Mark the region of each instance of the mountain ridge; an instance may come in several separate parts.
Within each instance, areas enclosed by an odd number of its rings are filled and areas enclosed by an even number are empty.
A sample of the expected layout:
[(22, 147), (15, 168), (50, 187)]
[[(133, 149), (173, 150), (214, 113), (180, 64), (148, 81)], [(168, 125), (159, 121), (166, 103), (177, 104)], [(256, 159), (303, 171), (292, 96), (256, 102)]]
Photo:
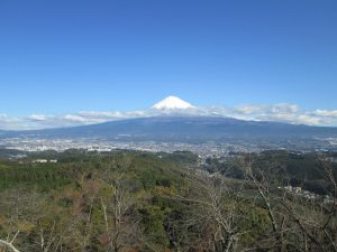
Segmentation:
[(303, 125), (297, 125), (279, 122), (263, 121), (246, 121), (233, 118), (196, 116), (167, 116), (169, 115), (140, 118), (127, 119), (82, 126), (63, 128), (9, 132), (5, 132), (2, 136), (13, 137), (57, 138), (87, 138), (110, 139), (133, 140), (171, 140), (176, 141), (199, 140), (217, 140), (229, 138), (245, 139), (262, 138), (276, 139), (299, 138), (320, 138), (337, 137), (337, 128), (331, 127), (322, 127)]

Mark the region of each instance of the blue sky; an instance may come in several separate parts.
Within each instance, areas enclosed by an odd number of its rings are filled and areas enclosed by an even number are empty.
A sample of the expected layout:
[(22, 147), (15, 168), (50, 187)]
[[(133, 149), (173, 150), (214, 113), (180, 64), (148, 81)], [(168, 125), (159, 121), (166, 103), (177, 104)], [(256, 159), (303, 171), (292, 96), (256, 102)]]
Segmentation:
[(129, 111), (147, 108), (167, 95), (176, 95), (194, 104), (202, 106), (236, 106), (244, 104), (296, 104), (306, 111), (323, 110), (337, 110), (337, 4), (336, 0), (314, 1), (309, 0), (255, 1), (200, 1), (196, 0), (142, 1), (134, 0), (106, 1), (64, 0), (52, 1), (0, 0), (0, 114), (15, 117), (27, 116), (33, 114), (57, 114), (76, 113), (80, 111)]

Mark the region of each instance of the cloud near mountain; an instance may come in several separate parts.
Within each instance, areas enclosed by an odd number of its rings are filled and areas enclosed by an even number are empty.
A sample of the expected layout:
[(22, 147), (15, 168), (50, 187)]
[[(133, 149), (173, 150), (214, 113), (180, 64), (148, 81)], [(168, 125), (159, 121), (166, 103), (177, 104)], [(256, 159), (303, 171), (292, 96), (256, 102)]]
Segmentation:
[(337, 126), (337, 110), (330, 110), (318, 109), (311, 111), (301, 109), (298, 105), (285, 103), (269, 105), (257, 105), (255, 104), (232, 107), (219, 106), (207, 107), (197, 107), (177, 97), (170, 96), (154, 105), (150, 109), (144, 110), (126, 112), (114, 111), (83, 111), (76, 113), (61, 115), (53, 115), (33, 114), (29, 116), (21, 117), (12, 117), (6, 114), (0, 114), (0, 129), (13, 130), (51, 128), (85, 125), (99, 123), (116, 120), (167, 115), (196, 116), (230, 117), (244, 120), (271, 121), (320, 126)]

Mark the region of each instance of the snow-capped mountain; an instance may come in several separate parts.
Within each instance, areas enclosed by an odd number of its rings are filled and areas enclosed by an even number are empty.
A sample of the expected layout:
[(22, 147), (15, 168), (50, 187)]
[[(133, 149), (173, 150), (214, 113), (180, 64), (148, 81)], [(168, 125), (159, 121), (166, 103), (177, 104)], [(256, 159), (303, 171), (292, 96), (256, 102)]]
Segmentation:
[(201, 107), (197, 107), (175, 96), (170, 96), (151, 106), (151, 109), (132, 114), (128, 114), (128, 117), (117, 120), (106, 121), (101, 123), (74, 127), (24, 131), (14, 131), (0, 132), (0, 138), (27, 138), (58, 139), (63, 138), (68, 139), (87, 138), (108, 140), (129, 141), (167, 141), (186, 142), (219, 141), (223, 142), (236, 140), (240, 142), (253, 141), (259, 141), (264, 144), (270, 143), (274, 146), (283, 147), (287, 141), (297, 139), (300, 145), (304, 139), (310, 142), (317, 139), (337, 138), (337, 128), (319, 127), (315, 127), (274, 122), (260, 121), (247, 121), (223, 116), (223, 113), (219, 115), (211, 110), (205, 110)]
[(299, 145), (305, 140), (309, 143), (318, 139), (337, 138), (337, 128), (318, 127), (272, 122), (244, 121), (231, 118), (175, 115), (173, 112), (173, 115), (157, 116), (142, 118), (127, 119), (77, 127), (52, 129), (25, 131), (15, 131), (6, 133), (0, 137), (13, 138), (62, 139), (93, 139), (127, 141), (156, 141), (191, 142), (195, 143), (211, 141), (219, 141), (223, 142), (235, 140), (242, 142), (250, 141), (264, 143), (283, 148), (283, 144), (287, 144), (289, 139), (297, 139)]
[(189, 103), (185, 101), (178, 97), (174, 96), (169, 96), (157, 103), (152, 106), (152, 109), (160, 111), (175, 111), (184, 110), (195, 109), (196, 107)]

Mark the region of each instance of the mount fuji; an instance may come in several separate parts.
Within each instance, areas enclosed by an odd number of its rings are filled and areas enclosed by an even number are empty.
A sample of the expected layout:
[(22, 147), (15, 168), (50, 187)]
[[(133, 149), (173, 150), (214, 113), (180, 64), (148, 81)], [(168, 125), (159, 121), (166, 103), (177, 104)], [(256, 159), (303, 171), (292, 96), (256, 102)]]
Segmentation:
[(147, 110), (143, 117), (125, 119), (89, 125), (65, 128), (22, 131), (3, 132), (0, 137), (46, 138), (50, 139), (71, 138), (84, 138), (125, 141), (160, 141), (193, 142), (218, 141), (224, 142), (233, 140), (243, 142), (250, 141), (276, 144), (281, 142), (303, 140), (315, 141), (318, 139), (337, 138), (337, 128), (327, 127), (317, 127), (302, 125), (296, 125), (276, 122), (256, 121), (248, 121), (231, 118), (213, 116), (209, 114), (203, 114), (203, 110), (175, 96), (170, 96), (153, 105), (150, 110)]

